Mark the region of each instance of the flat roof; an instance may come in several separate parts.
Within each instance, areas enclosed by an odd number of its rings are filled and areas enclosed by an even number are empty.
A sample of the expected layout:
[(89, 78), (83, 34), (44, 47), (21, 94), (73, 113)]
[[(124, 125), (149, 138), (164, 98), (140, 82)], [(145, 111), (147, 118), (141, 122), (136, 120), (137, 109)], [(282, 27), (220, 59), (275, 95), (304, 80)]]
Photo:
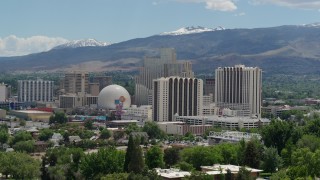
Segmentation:
[(53, 113), (44, 111), (32, 110), (18, 110), (16, 111), (12, 111), (15, 112), (23, 113), (32, 114), (51, 114)]

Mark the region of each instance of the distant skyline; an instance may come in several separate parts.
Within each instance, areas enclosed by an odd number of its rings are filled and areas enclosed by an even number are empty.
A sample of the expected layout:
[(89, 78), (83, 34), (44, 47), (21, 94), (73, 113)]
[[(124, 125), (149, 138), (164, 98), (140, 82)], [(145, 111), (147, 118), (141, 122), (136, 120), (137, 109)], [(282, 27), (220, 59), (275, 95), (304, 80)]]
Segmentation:
[(146, 37), (165, 32), (177, 30), (182, 27), (193, 26), (201, 26), (210, 28), (214, 28), (220, 26), (230, 29), (237, 28), (249, 28), (270, 27), (284, 25), (299, 25), (320, 22), (320, 0), (89, 0), (1, 0), (0, 5), (0, 21), (1, 25), (0, 36), (0, 56), (5, 56), (22, 55), (37, 52), (46, 51), (57, 45), (73, 40), (92, 38), (104, 42), (116, 43), (136, 38)]

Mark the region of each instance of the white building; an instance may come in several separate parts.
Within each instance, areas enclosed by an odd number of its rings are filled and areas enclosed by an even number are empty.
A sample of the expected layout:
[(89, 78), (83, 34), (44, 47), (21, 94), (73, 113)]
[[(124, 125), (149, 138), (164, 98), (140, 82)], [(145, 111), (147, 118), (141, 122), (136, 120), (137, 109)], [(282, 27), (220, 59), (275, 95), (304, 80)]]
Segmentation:
[(36, 101), (49, 102), (53, 101), (53, 90), (54, 82), (52, 81), (46, 81), (39, 79), (37, 80), (18, 80), (18, 101), (21, 102), (32, 102)]
[(2, 83), (0, 83), (0, 102), (8, 101), (8, 100), (10, 96), (10, 91), (11, 87), (9, 85)]
[(212, 116), (176, 116), (175, 119), (177, 121), (184, 122), (191, 125), (211, 125), (217, 127), (223, 127), (231, 129), (240, 128), (238, 129), (245, 128), (247, 129), (252, 128), (259, 128), (257, 127), (268, 125), (270, 122), (270, 120), (265, 118), (259, 118), (261, 119), (256, 118), (246, 117), (236, 117), (218, 116), (214, 115)]
[(202, 115), (203, 97), (203, 82), (201, 79), (191, 78), (185, 78), (172, 76), (167, 78), (160, 78), (153, 81), (153, 121), (173, 121), (175, 115), (177, 114), (183, 116), (193, 116)]
[(243, 65), (237, 65), (234, 67), (225, 67), (223, 68), (219, 67), (215, 72), (215, 79), (216, 83), (215, 90), (215, 97), (216, 105), (221, 109), (228, 108), (234, 111), (237, 116), (252, 116), (261, 117), (261, 104), (262, 100), (261, 96), (262, 82), (262, 70), (257, 67), (246, 67)]
[(151, 105), (152, 101), (152, 92), (153, 80), (162, 77), (177, 76), (193, 78), (194, 74), (192, 71), (192, 66), (191, 62), (187, 61), (177, 61), (176, 56), (175, 50), (171, 48), (164, 48), (160, 50), (160, 57), (145, 57), (144, 59), (143, 66), (140, 70), (139, 75), (135, 77), (135, 81), (136, 85), (135, 90), (135, 104), (140, 105)]
[(131, 107), (127, 108), (124, 113), (124, 114), (121, 115), (121, 119), (126, 120), (137, 120), (141, 122), (150, 121), (152, 121), (152, 106), (150, 105), (145, 105), (138, 107), (135, 105), (131, 105)]

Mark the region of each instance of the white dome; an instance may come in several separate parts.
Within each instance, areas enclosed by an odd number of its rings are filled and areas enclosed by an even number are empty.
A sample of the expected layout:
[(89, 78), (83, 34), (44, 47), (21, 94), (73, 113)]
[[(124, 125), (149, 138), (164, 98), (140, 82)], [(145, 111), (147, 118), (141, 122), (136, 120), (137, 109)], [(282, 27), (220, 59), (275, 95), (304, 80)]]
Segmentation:
[(98, 104), (99, 108), (114, 109), (116, 109), (116, 104), (122, 101), (123, 105), (123, 109), (129, 108), (131, 104), (131, 99), (129, 94), (127, 90), (121, 86), (117, 85), (109, 85), (102, 89), (98, 97)]

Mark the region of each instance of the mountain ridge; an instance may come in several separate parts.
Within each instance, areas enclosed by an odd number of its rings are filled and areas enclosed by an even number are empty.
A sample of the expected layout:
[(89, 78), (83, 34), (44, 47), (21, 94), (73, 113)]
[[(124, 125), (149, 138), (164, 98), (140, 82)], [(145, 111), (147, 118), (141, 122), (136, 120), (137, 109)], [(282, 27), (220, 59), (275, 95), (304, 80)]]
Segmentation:
[(156, 35), (144, 38), (138, 38), (106, 46), (57, 49), (53, 49), (47, 52), (18, 57), (0, 58), (0, 72), (25, 71), (68, 71), (73, 69), (85, 69), (89, 71), (138, 70), (142, 64), (143, 56), (157, 56), (159, 52), (159, 48), (168, 47), (176, 49), (178, 59), (186, 59), (192, 61), (195, 72), (200, 73), (212, 73), (214, 69), (220, 66), (232, 66), (235, 64), (244, 64), (248, 66), (260, 66), (265, 72), (272, 73), (283, 73), (300, 74), (307, 73), (320, 74), (320, 55), (320, 31), (319, 27), (299, 26), (292, 25), (264, 28), (242, 29), (227, 29), (216, 31), (210, 31), (177, 36), (167, 35), (160, 36)]

